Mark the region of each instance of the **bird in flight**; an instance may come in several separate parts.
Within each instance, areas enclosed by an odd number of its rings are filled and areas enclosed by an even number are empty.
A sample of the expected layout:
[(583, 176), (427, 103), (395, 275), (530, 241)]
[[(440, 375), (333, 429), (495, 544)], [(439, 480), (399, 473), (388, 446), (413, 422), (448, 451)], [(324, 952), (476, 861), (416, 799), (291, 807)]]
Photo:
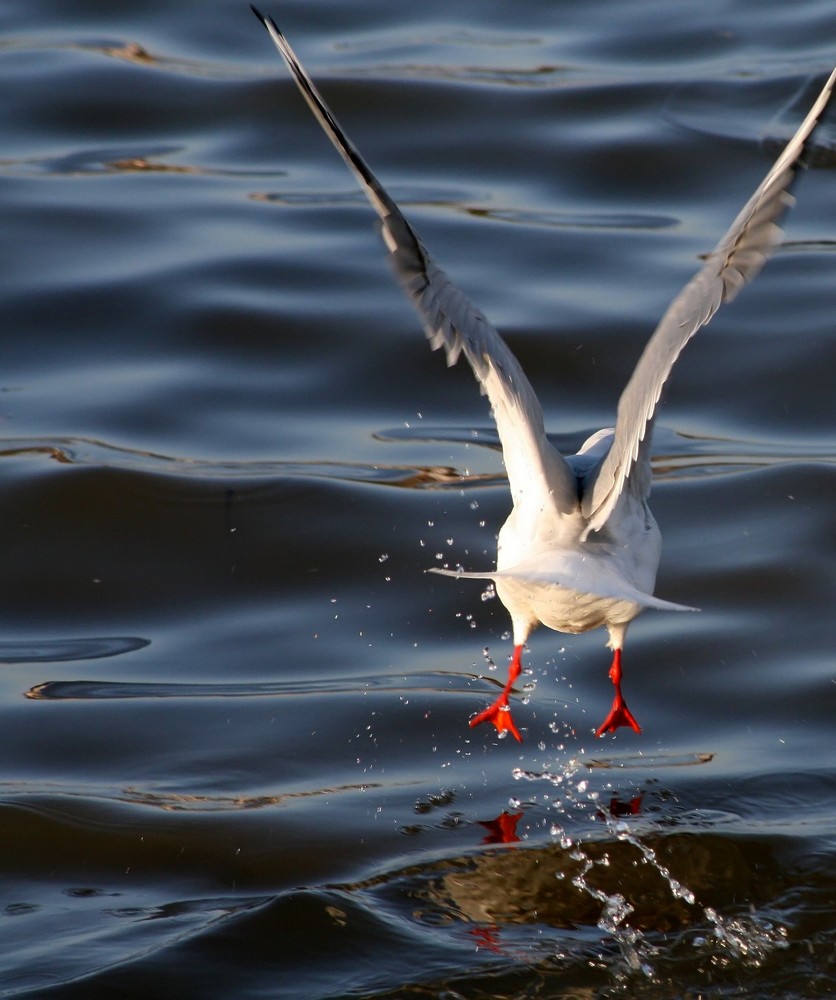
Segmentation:
[(490, 720), (501, 735), (509, 731), (519, 742), (523, 739), (512, 717), (508, 698), (522, 670), (522, 655), (527, 638), (540, 623), (564, 633), (579, 633), (602, 626), (607, 629), (613, 656), (609, 674), (614, 687), (614, 702), (596, 737), (625, 726), (641, 731), (621, 692), (623, 642), (630, 622), (646, 608), (683, 611), (696, 610), (652, 596), (661, 550), (661, 535), (648, 505), (651, 482), (650, 452), (653, 424), (662, 390), (685, 343), (757, 274), (780, 237), (779, 218), (794, 200), (788, 191), (801, 156), (830, 99), (836, 80), (834, 69), (802, 124), (697, 273), (673, 300), (649, 340), (619, 400), (614, 426), (592, 434), (575, 455), (562, 456), (546, 438), (542, 408), (521, 366), (497, 331), (438, 267), (417, 234), (346, 135), (275, 22), (252, 7), (283, 57), (311, 111), (354, 175), (378, 217), (381, 234), (400, 283), (417, 310), (432, 348), (444, 348), (449, 366), (463, 354), (489, 400), (501, 443), (514, 508), (498, 534), (496, 569), (477, 573), (435, 568), (431, 571), (458, 578), (491, 580), (512, 621), (514, 646), (506, 684), (494, 703), (470, 720), (471, 727)]

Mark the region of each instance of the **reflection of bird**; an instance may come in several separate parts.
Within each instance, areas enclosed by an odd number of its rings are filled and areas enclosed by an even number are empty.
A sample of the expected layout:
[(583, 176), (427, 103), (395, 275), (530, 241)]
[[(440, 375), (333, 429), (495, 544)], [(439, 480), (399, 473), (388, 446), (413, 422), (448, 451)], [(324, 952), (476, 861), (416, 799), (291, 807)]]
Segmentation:
[(652, 597), (661, 546), (659, 531), (647, 504), (651, 478), (649, 450), (655, 410), (663, 387), (680, 352), (691, 337), (758, 272), (781, 234), (776, 221), (792, 200), (788, 190), (797, 162), (831, 95), (836, 75), (834, 70), (802, 125), (705, 263), (670, 305), (645, 349), (619, 401), (615, 426), (593, 434), (575, 455), (563, 458), (546, 439), (541, 407), (521, 367), (497, 332), (440, 270), (398, 208), (345, 135), (275, 23), (254, 9), (282, 54), (311, 110), (354, 174), (379, 217), (382, 235), (403, 287), (419, 311), (432, 348), (444, 347), (450, 365), (463, 353), (489, 399), (500, 436), (514, 507), (499, 533), (496, 571), (480, 573), (434, 570), (449, 575), (492, 580), (512, 619), (514, 648), (507, 684), (496, 702), (471, 721), (471, 726), (490, 719), (498, 730), (522, 739), (511, 717), (507, 698), (521, 670), (521, 655), (529, 633), (541, 623), (562, 632), (577, 633), (605, 625), (614, 655), (609, 674), (616, 690), (612, 708), (596, 735), (627, 725), (640, 731), (621, 694), (621, 648), (628, 625), (643, 609), (692, 610)]

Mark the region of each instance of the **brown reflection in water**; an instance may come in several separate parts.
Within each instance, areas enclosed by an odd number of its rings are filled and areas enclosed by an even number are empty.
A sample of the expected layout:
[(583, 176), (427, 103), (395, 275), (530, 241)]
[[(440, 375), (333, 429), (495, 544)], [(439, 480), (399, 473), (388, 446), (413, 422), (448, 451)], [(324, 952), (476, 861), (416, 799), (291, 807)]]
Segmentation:
[(575, 883), (584, 870), (586, 884), (608, 895), (621, 894), (631, 908), (629, 926), (644, 932), (669, 932), (705, 921), (705, 906), (720, 909), (746, 904), (755, 905), (774, 894), (776, 865), (767, 846), (751, 840), (742, 843), (730, 837), (684, 833), (645, 838), (661, 865), (697, 895), (696, 905), (672, 894), (671, 887), (656, 867), (645, 863), (641, 851), (629, 842), (611, 839), (583, 843), (583, 858), (555, 844), (540, 848), (487, 852), (443, 873), (427, 887), (432, 900), (446, 910), (452, 905), (463, 919), (490, 926), (539, 923), (564, 928), (599, 925), (602, 903)]
[(135, 64), (145, 65), (154, 64), (158, 62), (157, 58), (150, 53), (141, 44), (134, 42), (128, 42), (123, 45), (104, 47), (101, 50), (103, 54)]
[(107, 164), (110, 169), (126, 172), (157, 172), (187, 174), (199, 174), (204, 173), (200, 169), (188, 166), (178, 166), (154, 162), (144, 157), (135, 157), (112, 161)]

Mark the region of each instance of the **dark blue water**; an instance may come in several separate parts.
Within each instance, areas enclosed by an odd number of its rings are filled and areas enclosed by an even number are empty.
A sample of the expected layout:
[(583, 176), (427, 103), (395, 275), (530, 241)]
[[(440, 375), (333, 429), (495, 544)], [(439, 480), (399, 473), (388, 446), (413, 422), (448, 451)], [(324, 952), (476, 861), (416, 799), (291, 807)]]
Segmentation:
[[(488, 567), (510, 502), (492, 422), (470, 374), (432, 354), (385, 264), (366, 202), (311, 118), (246, 3), (8, 0), (0, 9), (0, 318), (0, 996), (74, 997), (827, 997), (835, 991), (834, 618), (836, 119), (820, 128), (782, 244), (762, 275), (690, 345), (675, 373), (656, 439), (654, 507), (666, 544), (656, 593), (703, 609), (700, 615), (646, 614), (630, 629), (624, 686), (645, 733), (592, 738), (612, 699), (604, 634), (533, 636), (515, 716), (526, 738), (520, 747), (466, 723), (494, 694), (510, 647), (506, 612), (476, 584), (426, 575), (443, 560)], [(571, 448), (611, 420), (617, 397), (659, 315), (717, 240), (801, 119), (834, 59), (836, 32), (830, 0), (662, 3), (284, 2), (266, 0), (353, 137), (448, 272), (501, 329), (536, 385), (557, 444)]]

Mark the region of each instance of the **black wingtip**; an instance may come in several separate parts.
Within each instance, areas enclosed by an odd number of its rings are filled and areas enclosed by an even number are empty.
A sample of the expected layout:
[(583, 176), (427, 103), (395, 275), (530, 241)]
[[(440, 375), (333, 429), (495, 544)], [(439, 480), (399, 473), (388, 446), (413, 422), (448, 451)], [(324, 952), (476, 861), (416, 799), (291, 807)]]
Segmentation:
[(283, 37), (281, 32), (273, 18), (267, 15), (262, 14), (252, 3), (250, 6), (252, 11), (266, 29), (270, 32)]

